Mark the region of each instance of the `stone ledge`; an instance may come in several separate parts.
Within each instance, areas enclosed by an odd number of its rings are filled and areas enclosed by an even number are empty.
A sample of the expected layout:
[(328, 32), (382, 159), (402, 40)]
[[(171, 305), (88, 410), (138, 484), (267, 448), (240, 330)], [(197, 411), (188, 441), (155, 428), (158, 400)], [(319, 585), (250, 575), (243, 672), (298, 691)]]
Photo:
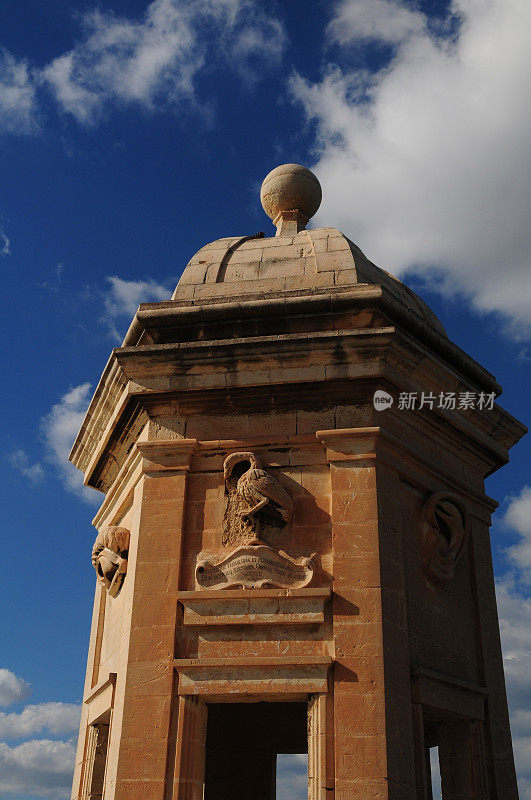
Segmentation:
[(324, 623), (324, 605), (331, 595), (331, 588), (290, 589), (212, 590), (184, 591), (178, 593), (178, 599), (184, 607), (183, 623), (186, 627), (252, 625), (318, 625)]
[(174, 667), (179, 673), (178, 694), (182, 696), (190, 695), (206, 697), (211, 701), (220, 700), (243, 700), (253, 698), (269, 699), (282, 698), (286, 696), (306, 698), (308, 694), (326, 692), (328, 688), (328, 674), (333, 662), (332, 656), (299, 657), (286, 655), (279, 657), (247, 657), (218, 659), (214, 658), (174, 659)]
[(285, 589), (243, 589), (221, 590), (185, 590), (177, 592), (177, 598), (182, 602), (188, 600), (212, 600), (268, 598), (282, 598), (319, 597), (328, 598), (331, 594), (331, 588), (327, 587), (322, 588)]
[(411, 667), (412, 684), (412, 698), (414, 703), (418, 703), (427, 708), (437, 709), (451, 715), (465, 716), (474, 719), (483, 720), (485, 716), (485, 700), (489, 693), (485, 688), (424, 667), (415, 666)]
[(206, 669), (210, 668), (215, 669), (236, 667), (241, 668), (272, 667), (331, 666), (334, 659), (330, 656), (286, 656), (260, 657), (231, 657), (218, 659), (214, 658), (192, 658), (174, 659), (174, 666), (177, 670), (193, 668)]
[(95, 686), (90, 691), (83, 701), (87, 706), (87, 724), (91, 725), (100, 720), (107, 719), (114, 704), (114, 698), (117, 674), (111, 671), (106, 679), (102, 680)]
[(116, 684), (117, 673), (110, 672), (107, 678), (99, 682), (93, 687), (92, 687), (87, 695), (83, 701), (86, 705), (91, 702), (102, 692), (110, 686)]

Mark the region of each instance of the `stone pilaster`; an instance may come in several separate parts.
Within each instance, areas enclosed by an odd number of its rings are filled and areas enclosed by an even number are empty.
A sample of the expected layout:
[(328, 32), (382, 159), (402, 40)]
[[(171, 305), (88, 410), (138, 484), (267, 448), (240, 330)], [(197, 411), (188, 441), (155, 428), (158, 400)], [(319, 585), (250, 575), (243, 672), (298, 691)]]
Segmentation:
[(332, 783), (329, 779), (327, 757), (327, 712), (328, 698), (326, 694), (315, 694), (310, 697), (308, 703), (308, 800), (330, 800), (333, 793)]
[(203, 800), (205, 765), (205, 748), (207, 717), (207, 708), (204, 702), (194, 697), (180, 696), (178, 700), (178, 717), (177, 744), (174, 776), (173, 781), (173, 796), (178, 800)]
[(370, 439), (362, 443), (354, 431), (321, 431), (316, 435), (326, 445), (331, 474), (331, 502), (334, 586), (333, 605), (333, 634), (336, 664), (334, 670), (335, 784), (335, 800), (360, 800), (366, 797), (387, 797), (387, 771), (382, 624), (382, 604), (380, 580), (378, 520), (375, 462), (367, 453)]
[(413, 796), (415, 789), (414, 754), (406, 605), (403, 567), (399, 476), (390, 459), (387, 464), (385, 435), (379, 428), (361, 428), (317, 432), (317, 436), (325, 444), (331, 472), (332, 514), (334, 565), (334, 627), (335, 663), (334, 697), (336, 786), (336, 800), (350, 800), (370, 796), (386, 798)]
[(137, 542), (128, 649), (118, 675), (117, 696), (121, 700), (114, 710), (109, 757), (108, 800), (164, 800), (167, 783), (172, 781), (177, 721), (173, 664), (178, 607), (177, 598), (179, 579), (187, 472), (196, 440), (173, 440), (162, 442), (144, 442), (137, 445), (143, 457), (142, 476), (135, 489), (135, 504), (137, 512), (132, 538)]

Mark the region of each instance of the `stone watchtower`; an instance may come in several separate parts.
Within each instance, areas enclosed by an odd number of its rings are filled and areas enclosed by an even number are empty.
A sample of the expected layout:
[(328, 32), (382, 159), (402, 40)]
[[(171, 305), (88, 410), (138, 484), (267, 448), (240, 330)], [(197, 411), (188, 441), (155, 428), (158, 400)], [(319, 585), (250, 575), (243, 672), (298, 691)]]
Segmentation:
[(73, 448), (70, 459), (105, 497), (94, 522), (98, 532), (92, 555), (97, 581), (73, 797), (78, 800), (271, 800), (275, 795), (276, 754), (309, 752), (309, 797), (313, 800), (432, 800), (429, 748), (438, 748), (444, 800), (516, 800), (517, 792), (503, 674), (489, 537), (490, 516), (497, 504), (484, 494), (484, 478), (508, 461), (508, 451), (525, 429), (493, 401), (501, 390), (492, 376), (450, 341), (438, 319), (410, 289), (366, 259), (360, 249), (334, 228), (304, 229), (320, 204), (321, 188), (312, 172), (293, 164), (277, 168), (263, 181), (262, 205), (277, 227), (276, 237), (259, 234), (220, 239), (202, 248), (190, 261), (170, 301), (141, 305), (122, 344), (111, 355)]

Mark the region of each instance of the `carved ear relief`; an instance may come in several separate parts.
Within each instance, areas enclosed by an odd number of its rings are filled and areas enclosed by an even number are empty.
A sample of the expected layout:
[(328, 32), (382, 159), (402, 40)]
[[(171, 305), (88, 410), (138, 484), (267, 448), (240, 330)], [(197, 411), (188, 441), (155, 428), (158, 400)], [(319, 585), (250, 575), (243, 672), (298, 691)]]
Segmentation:
[(460, 499), (455, 495), (442, 491), (432, 494), (426, 501), (422, 510), (420, 527), (425, 575), (428, 583), (434, 585), (440, 585), (452, 579), (454, 575), (456, 565), (463, 554), (468, 537), (470, 524), (468, 512)]
[(92, 563), (96, 571), (98, 581), (107, 591), (112, 598), (117, 596), (123, 583), (127, 569), (127, 563), (130, 535), (129, 529), (118, 526), (109, 526), (97, 535), (92, 552)]

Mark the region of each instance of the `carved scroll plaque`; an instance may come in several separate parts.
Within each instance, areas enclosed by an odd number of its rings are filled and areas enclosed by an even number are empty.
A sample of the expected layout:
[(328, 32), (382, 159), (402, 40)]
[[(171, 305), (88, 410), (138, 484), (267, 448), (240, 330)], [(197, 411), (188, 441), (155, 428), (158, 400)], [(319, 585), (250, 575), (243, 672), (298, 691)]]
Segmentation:
[(258, 588), (266, 586), (282, 588), (304, 588), (312, 581), (316, 566), (315, 557), (293, 559), (281, 551), (277, 552), (265, 545), (240, 546), (225, 557), (198, 557), (195, 576), (198, 588), (208, 589), (249, 588)]

